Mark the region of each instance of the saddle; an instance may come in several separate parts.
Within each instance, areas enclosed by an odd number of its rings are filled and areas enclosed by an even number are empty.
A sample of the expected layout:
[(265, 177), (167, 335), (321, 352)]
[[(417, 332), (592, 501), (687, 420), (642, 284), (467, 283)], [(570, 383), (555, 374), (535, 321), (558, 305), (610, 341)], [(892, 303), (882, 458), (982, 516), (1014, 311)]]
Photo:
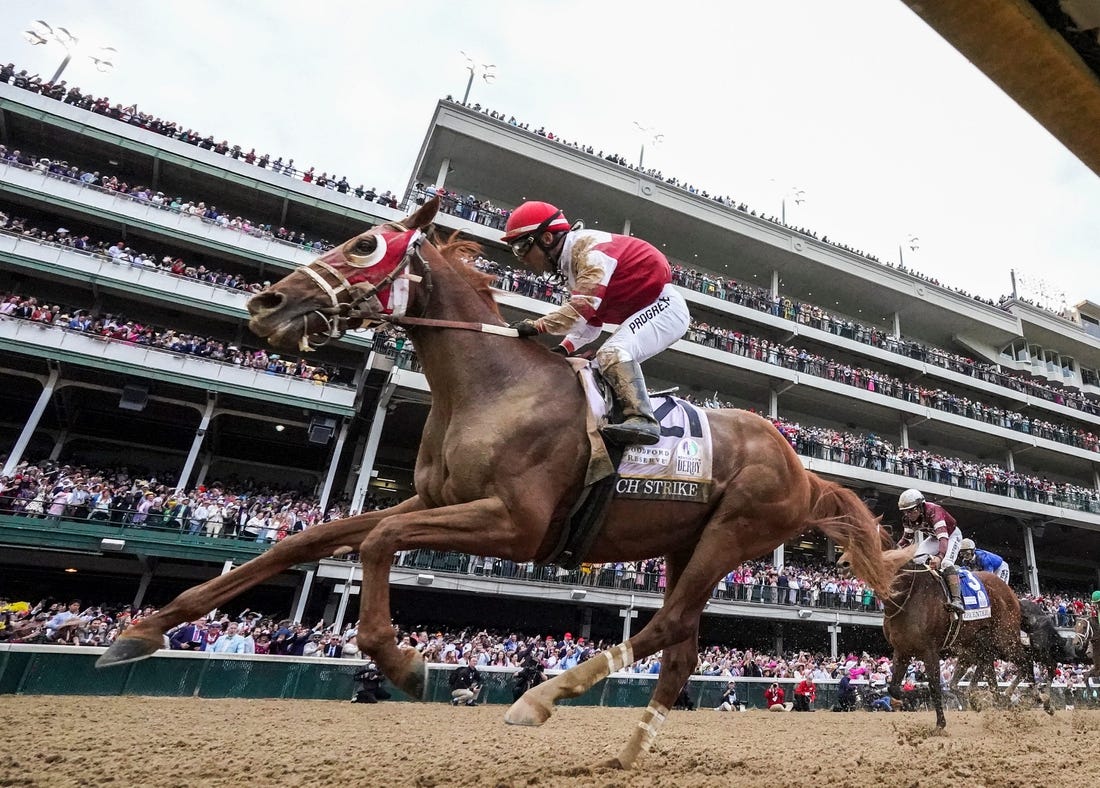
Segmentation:
[(661, 440), (653, 446), (623, 446), (605, 441), (600, 431), (615, 408), (610, 388), (584, 359), (569, 358), (587, 398), (586, 427), (590, 445), (590, 458), (583, 489), (554, 550), (546, 561), (572, 570), (580, 565), (597, 537), (605, 519), (607, 508), (613, 498), (706, 503), (712, 487), (712, 443), (708, 418), (698, 407), (663, 392), (654, 393), (654, 414), (661, 425)]

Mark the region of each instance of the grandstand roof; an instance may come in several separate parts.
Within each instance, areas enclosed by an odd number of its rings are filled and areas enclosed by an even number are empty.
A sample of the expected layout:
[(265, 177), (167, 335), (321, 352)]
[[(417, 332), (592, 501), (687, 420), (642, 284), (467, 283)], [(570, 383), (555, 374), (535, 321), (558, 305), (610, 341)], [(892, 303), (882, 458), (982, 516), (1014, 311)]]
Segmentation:
[(963, 4), (953, 0), (904, 0), (908, 6), (1096, 173), (1100, 172), (1100, 0), (969, 0)]

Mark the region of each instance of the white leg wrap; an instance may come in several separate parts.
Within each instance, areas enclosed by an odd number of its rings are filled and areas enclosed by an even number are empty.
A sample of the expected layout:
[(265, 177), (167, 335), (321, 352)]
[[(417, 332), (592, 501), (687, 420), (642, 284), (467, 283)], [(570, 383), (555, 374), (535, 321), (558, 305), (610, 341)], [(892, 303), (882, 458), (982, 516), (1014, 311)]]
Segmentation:
[(667, 718), (668, 709), (659, 704), (651, 703), (643, 713), (643, 718), (637, 725), (642, 732), (640, 746), (645, 752), (649, 752), (660, 728)]
[(603, 652), (603, 655), (607, 661), (609, 674), (615, 673), (634, 662), (632, 649), (628, 642), (624, 642)]

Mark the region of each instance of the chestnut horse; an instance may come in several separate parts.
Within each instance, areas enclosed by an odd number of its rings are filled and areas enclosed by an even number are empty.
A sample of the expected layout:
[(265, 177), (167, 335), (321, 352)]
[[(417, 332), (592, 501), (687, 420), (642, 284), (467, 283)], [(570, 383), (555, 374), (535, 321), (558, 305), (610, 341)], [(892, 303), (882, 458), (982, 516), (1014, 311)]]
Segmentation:
[[(900, 563), (892, 589), (882, 597), (884, 608), (883, 632), (894, 651), (892, 673), (889, 691), (892, 697), (902, 699), (901, 685), (911, 658), (923, 661), (928, 682), (929, 697), (935, 710), (937, 728), (945, 727), (939, 658), (954, 655), (958, 657), (957, 667), (950, 686), (952, 692), (966, 671), (973, 665), (974, 671), (969, 686), (972, 694), (984, 675), (992, 692), (997, 693), (997, 680), (994, 670), (994, 659), (1006, 659), (1015, 665), (1019, 675), (1010, 690), (1023, 678), (1030, 682), (1032, 661), (1025, 651), (1020, 638), (1021, 611), (1020, 602), (1010, 587), (994, 574), (986, 572), (974, 573), (984, 584), (990, 603), (990, 618), (960, 621), (957, 636), (952, 630), (954, 616), (945, 606), (946, 599), (943, 585), (935, 572), (923, 564), (907, 560), (917, 550), (915, 546), (905, 550), (884, 553), (891, 560)], [(880, 534), (883, 550), (894, 546), (884, 528)], [(1046, 709), (1050, 713), (1049, 697), (1040, 695)], [(844, 553), (839, 562), (842, 567), (846, 566), (849, 557)]]
[[(433, 395), (413, 475), (416, 495), (395, 506), (320, 525), (290, 537), (235, 570), (185, 592), (154, 615), (127, 629), (100, 660), (101, 665), (141, 659), (159, 649), (166, 630), (222, 605), (237, 594), (292, 565), (357, 550), (363, 567), (358, 643), (395, 685), (414, 698), (424, 698), (427, 670), (418, 651), (397, 647), (390, 619), (389, 572), (394, 552), (421, 548), (492, 555), (518, 562), (546, 559), (552, 553), (584, 484), (589, 456), (585, 398), (570, 364), (537, 341), (515, 338), (499, 314), (486, 276), (469, 264), (479, 249), (469, 242), (451, 241), (437, 248), (422, 235), (439, 207), (434, 199), (400, 223), (387, 223), (348, 241), (250, 299), (251, 329), (283, 351), (307, 348), (387, 309), (413, 340)], [(663, 649), (662, 669), (649, 705), (612, 766), (629, 769), (649, 746), (697, 662), (699, 619), (715, 585), (733, 566), (761, 555), (813, 527), (847, 548), (853, 571), (877, 590), (887, 590), (892, 577), (875, 534), (878, 522), (853, 492), (806, 471), (790, 445), (767, 420), (749, 412), (729, 409), (708, 412), (714, 445), (712, 493), (707, 503), (612, 500), (602, 530), (583, 560), (597, 562), (638, 560), (664, 554), (668, 569), (664, 606), (630, 639), (529, 690), (505, 713), (508, 724), (540, 725), (549, 718), (558, 700), (580, 695), (606, 676)]]

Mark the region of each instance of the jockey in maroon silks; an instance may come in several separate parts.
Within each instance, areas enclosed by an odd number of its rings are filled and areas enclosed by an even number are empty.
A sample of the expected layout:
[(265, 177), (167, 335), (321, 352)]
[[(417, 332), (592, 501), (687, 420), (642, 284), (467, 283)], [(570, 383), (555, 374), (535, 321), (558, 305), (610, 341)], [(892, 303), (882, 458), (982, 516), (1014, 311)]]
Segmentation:
[(605, 425), (603, 432), (608, 439), (624, 445), (657, 443), (661, 436), (639, 364), (669, 347), (684, 335), (690, 321), (686, 302), (671, 283), (671, 267), (662, 253), (642, 239), (571, 225), (559, 209), (546, 202), (525, 202), (510, 214), (503, 238), (518, 259), (545, 273), (562, 273), (572, 294), (559, 308), (538, 319), (518, 321), (510, 325), (524, 337), (544, 333), (565, 336), (555, 351), (567, 355), (597, 339), (605, 322), (620, 326), (595, 354), (595, 364), (612, 389), (624, 417), (622, 423)]
[(940, 505), (926, 502), (924, 495), (918, 490), (908, 489), (900, 495), (898, 505), (903, 517), (904, 533), (898, 543), (898, 547), (907, 547), (916, 542), (918, 546), (914, 559), (940, 571), (947, 584), (951, 599), (947, 606), (953, 612), (960, 615), (964, 612), (958, 570), (955, 564), (963, 537), (953, 516)]

